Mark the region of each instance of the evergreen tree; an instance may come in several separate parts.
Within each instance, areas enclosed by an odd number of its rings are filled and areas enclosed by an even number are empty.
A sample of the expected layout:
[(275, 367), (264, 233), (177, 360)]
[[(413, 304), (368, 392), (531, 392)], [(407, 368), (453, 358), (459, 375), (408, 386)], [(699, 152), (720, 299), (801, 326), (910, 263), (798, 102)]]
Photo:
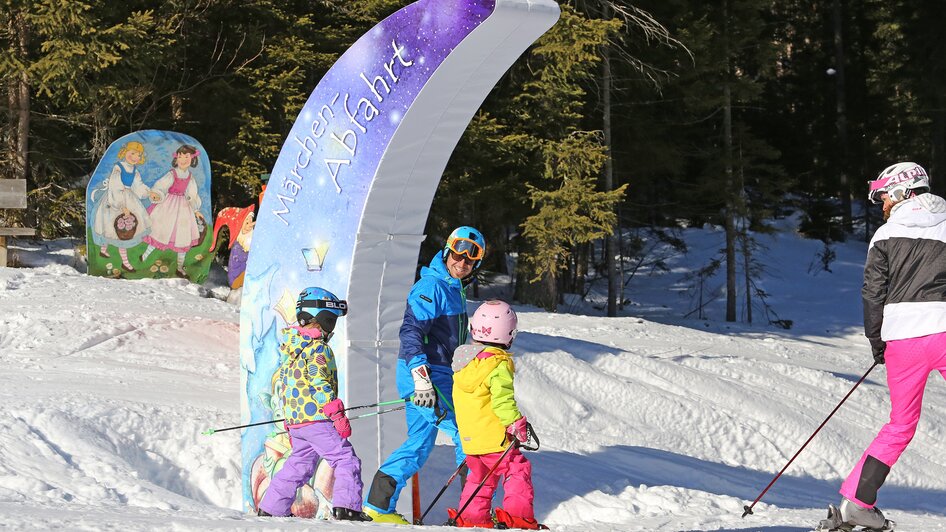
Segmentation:
[[(565, 5), (560, 21), (540, 40), (532, 52), (534, 77), (523, 84), (523, 92), (514, 99), (528, 121), (526, 127), (542, 168), (543, 182), (533, 182), (528, 189), (535, 212), (525, 219), (522, 232), (526, 240), (521, 263), (523, 269), (521, 279), (532, 285), (539, 283), (542, 289), (529, 291), (517, 284), (518, 299), (537, 302), (548, 309), (555, 309), (559, 298), (559, 272), (564, 269), (574, 246), (611, 234), (616, 220), (613, 208), (623, 194), (624, 187), (611, 191), (598, 192), (597, 183), (606, 155), (601, 135), (581, 128), (588, 95), (582, 84), (594, 78), (600, 59), (600, 48), (620, 27), (619, 21), (588, 19)], [(557, 211), (560, 215), (558, 223), (551, 222)]]
[(30, 191), (28, 221), (48, 237), (66, 232), (81, 233), (75, 229), (84, 226), (84, 193), (81, 189), (81, 177), (88, 172), (90, 157), (101, 154), (110, 141), (111, 126), (123, 118), (141, 95), (140, 89), (146, 65), (160, 54), (167, 40), (151, 10), (117, 12), (114, 8), (81, 2), (33, 1), (8, 0), (2, 13), (3, 58), (0, 62), (0, 77), (8, 95), (4, 135), (7, 146), (16, 146), (12, 157), (3, 161), (5, 174), (27, 179)]

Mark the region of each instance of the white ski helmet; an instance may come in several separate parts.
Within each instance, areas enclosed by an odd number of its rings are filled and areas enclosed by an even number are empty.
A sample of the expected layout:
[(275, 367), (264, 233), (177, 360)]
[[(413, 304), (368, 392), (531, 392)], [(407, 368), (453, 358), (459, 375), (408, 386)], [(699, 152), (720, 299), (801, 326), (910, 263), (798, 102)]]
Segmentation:
[(517, 333), (518, 320), (515, 312), (507, 303), (497, 300), (491, 300), (482, 304), (474, 313), (470, 320), (470, 327), (471, 337), (476, 341), (507, 346), (511, 345)]
[(930, 179), (925, 169), (914, 162), (901, 162), (890, 166), (881, 172), (875, 180), (869, 182), (869, 200), (876, 204), (882, 203), (881, 195), (887, 193), (894, 202), (899, 202), (913, 195), (928, 192), (930, 188)]

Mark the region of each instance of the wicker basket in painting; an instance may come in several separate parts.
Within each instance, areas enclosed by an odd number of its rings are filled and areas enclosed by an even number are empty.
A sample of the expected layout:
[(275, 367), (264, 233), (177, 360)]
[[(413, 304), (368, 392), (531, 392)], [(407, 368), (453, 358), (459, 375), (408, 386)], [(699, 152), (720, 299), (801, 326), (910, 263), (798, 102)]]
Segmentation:
[(114, 223), (114, 228), (119, 239), (125, 241), (132, 239), (136, 232), (138, 224), (137, 217), (131, 213), (126, 214), (122, 214), (116, 217)]

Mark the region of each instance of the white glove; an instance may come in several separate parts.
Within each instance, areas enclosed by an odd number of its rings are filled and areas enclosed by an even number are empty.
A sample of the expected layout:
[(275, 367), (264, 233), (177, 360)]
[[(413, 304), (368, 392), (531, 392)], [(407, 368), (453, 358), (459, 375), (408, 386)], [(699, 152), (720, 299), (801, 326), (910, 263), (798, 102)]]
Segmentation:
[(432, 383), (430, 379), (430, 371), (428, 366), (422, 365), (411, 370), (415, 388), (412, 402), (417, 406), (428, 408), (433, 408), (437, 402), (436, 394)]

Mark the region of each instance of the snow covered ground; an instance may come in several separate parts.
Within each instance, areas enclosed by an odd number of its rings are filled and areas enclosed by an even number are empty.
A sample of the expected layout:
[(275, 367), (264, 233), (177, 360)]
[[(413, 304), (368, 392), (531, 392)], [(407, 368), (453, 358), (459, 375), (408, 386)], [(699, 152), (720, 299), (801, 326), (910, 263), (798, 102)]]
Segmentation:
[[(559, 531), (614, 530), (669, 531), (736, 530), (811, 531), (837, 496), (839, 484), (886, 418), (888, 406), (882, 366), (872, 374), (746, 518), (741, 518), (743, 506), (754, 499), (871, 364), (869, 350), (861, 332), (859, 291), (866, 246), (862, 241), (837, 244), (831, 273), (811, 267), (824, 245), (787, 232), (759, 238), (768, 248), (760, 257), (768, 272), (760, 287), (780, 319), (793, 321), (790, 329), (771, 326), (757, 308), (753, 325), (724, 323), (721, 297), (707, 305), (703, 319), (681, 317), (694, 308), (685, 274), (706, 265), (722, 246), (722, 232), (709, 227), (683, 232), (690, 253), (667, 257), (668, 272), (636, 275), (629, 285), (623, 317), (607, 319), (589, 305), (583, 309), (595, 315), (553, 314), (518, 305), (522, 329), (513, 350), (518, 354), (517, 397), (542, 440), (542, 450), (533, 454), (538, 518)], [(201, 435), (201, 431), (239, 423), (238, 310), (214, 296), (222, 292), (176, 280), (126, 281), (87, 277), (78, 269), (68, 241), (35, 244), (22, 242), (11, 250), (24, 268), (0, 268), (0, 443), (0, 527), (21, 530), (218, 530), (251, 529), (390, 530), (392, 526), (257, 518), (240, 512), (239, 432)], [(918, 434), (882, 489), (879, 503), (903, 531), (946, 531), (946, 387), (937, 375), (930, 384)], [(452, 470), (450, 448), (437, 448), (422, 477), (424, 500), (429, 502)], [(458, 492), (452, 487), (427, 522), (442, 523), (446, 504), (455, 505)], [(719, 292), (721, 277), (705, 282), (706, 301)]]

